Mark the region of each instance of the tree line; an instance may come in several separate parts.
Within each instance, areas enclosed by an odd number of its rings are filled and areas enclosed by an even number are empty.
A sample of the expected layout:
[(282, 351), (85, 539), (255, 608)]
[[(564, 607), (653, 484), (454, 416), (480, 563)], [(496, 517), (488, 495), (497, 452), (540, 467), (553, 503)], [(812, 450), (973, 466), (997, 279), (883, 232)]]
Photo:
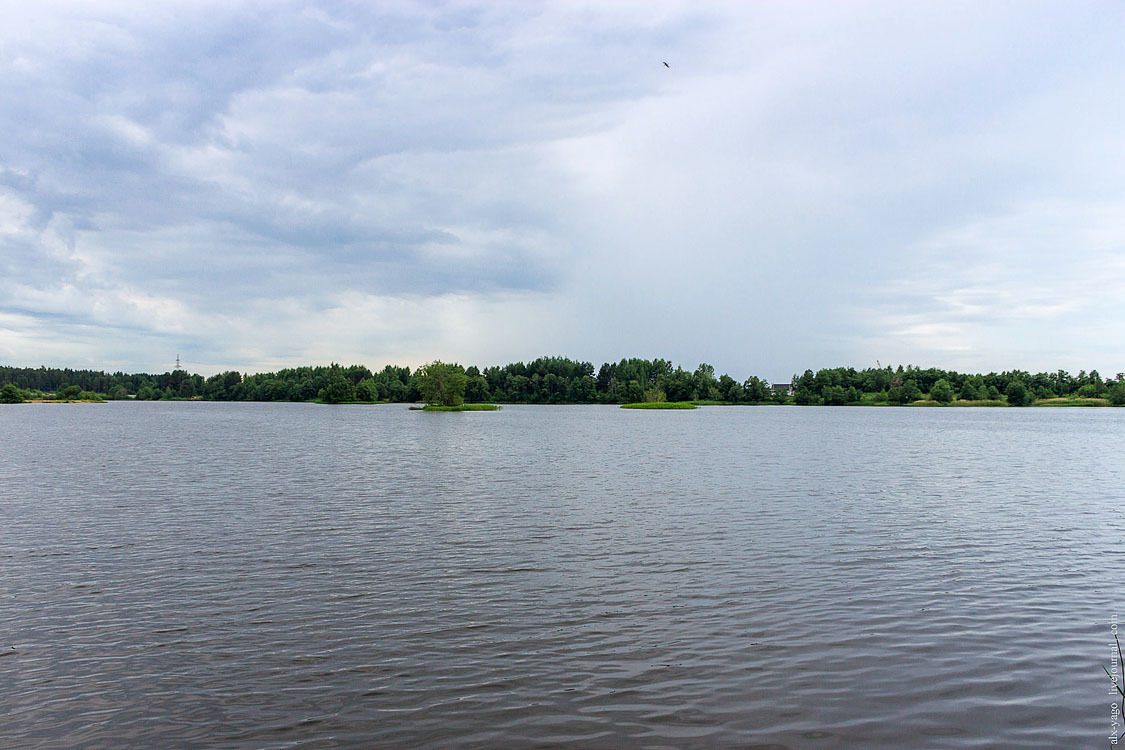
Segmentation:
[[(1037, 400), (1061, 398), (1106, 399), (1110, 404), (1125, 405), (1125, 375), (1105, 379), (1096, 371), (1034, 373), (1018, 370), (977, 374), (911, 366), (807, 370), (779, 387), (755, 375), (740, 381), (704, 363), (689, 371), (664, 359), (625, 359), (599, 366), (563, 357), (541, 357), (536, 360), (483, 368), (439, 363), (463, 381), (463, 400), (468, 403), (488, 402), (542, 404), (631, 403), (641, 401), (702, 401), (730, 404), (794, 403), (799, 405), (906, 404), (924, 400), (947, 404), (957, 400), (1027, 405)], [(423, 390), (426, 369), (389, 365), (376, 372), (364, 366), (331, 364), (251, 374), (229, 371), (206, 377), (179, 369), (159, 374), (0, 366), (0, 384), (11, 384), (7, 398), (44, 398), (52, 394), (83, 392), (109, 399), (247, 401), (399, 402), (410, 403), (427, 400)]]

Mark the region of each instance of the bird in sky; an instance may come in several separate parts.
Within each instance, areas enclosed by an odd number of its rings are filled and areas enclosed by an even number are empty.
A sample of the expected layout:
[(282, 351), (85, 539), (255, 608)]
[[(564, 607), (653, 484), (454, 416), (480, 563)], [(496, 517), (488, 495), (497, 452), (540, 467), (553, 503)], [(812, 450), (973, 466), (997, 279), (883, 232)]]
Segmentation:
[(668, 63), (667, 62), (663, 62), (663, 65), (666, 67), (670, 67)]

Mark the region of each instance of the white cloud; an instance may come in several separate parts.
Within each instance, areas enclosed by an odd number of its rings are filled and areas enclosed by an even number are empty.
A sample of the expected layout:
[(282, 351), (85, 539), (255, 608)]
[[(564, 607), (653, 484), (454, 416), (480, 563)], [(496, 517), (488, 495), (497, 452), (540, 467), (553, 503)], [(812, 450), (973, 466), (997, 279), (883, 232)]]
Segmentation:
[(971, 368), (1019, 367), (1023, 369), (1090, 368), (1100, 357), (1115, 361), (1119, 337), (1125, 333), (1125, 301), (1118, 291), (1125, 287), (1125, 222), (1115, 204), (1061, 202), (1034, 201), (1003, 214), (975, 221), (937, 233), (905, 255), (915, 262), (888, 285), (886, 298), (864, 310), (865, 327), (893, 338), (899, 345), (936, 364), (945, 350), (965, 353), (956, 360)]
[(35, 212), (35, 206), (9, 191), (0, 191), (0, 233), (7, 237), (25, 232), (31, 219)]
[[(2, 354), (15, 364), (41, 352), (70, 364), (78, 325), (91, 351), (140, 370), (164, 366), (178, 349), (205, 369), (258, 369), (316, 361), (421, 362), (440, 356), (486, 365), (554, 353), (595, 360), (637, 355), (669, 357), (688, 366), (706, 360), (736, 376), (781, 377), (808, 367), (895, 361), (951, 366), (1125, 369), (1112, 340), (1123, 332), (1119, 290), (1125, 277), (1120, 120), (1124, 54), (1112, 33), (1113, 8), (954, 3), (931, 8), (879, 2), (790, 6), (662, 2), (531, 6), (472, 3), (322, 6), (301, 4), (20, 5), (0, 34), (0, 133), (0, 265), (0, 313), (10, 317)], [(125, 327), (135, 352), (113, 341)]]

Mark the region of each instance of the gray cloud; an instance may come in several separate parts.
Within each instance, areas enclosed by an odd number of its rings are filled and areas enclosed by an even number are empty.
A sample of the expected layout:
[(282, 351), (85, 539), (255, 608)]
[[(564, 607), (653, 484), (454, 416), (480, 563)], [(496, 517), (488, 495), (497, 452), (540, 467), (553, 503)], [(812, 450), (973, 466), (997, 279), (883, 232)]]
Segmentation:
[(1117, 351), (1083, 332), (1120, 338), (1121, 200), (1122, 53), (1112, 32), (1124, 13), (1115, 5), (944, 4), (933, 8), (887, 3), (786, 7), (675, 3), (520, 5), (501, 4), (193, 4), (11, 6), (0, 44), (0, 195), (0, 361), (160, 369), (179, 351), (198, 369), (253, 369), (327, 360), (416, 363), (438, 357), (490, 364), (556, 352), (598, 361), (632, 355), (669, 357), (690, 366), (704, 359), (737, 376), (785, 377), (803, 367), (895, 361), (986, 369), (996, 367), (1125, 369)]

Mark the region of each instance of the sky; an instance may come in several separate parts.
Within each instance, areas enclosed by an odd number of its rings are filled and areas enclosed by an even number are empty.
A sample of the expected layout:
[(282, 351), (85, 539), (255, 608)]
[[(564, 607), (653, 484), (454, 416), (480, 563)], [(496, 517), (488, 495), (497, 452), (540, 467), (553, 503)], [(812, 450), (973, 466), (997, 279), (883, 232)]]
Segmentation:
[(692, 370), (701, 361), (735, 377), (781, 381), (808, 368), (910, 364), (968, 371), (1125, 370), (1125, 9), (1121, 2), (488, 2), (0, 2), (0, 364), (165, 372), (180, 358), (187, 370), (257, 372), (308, 364), (418, 365), (435, 359), (485, 366), (559, 355), (592, 362), (661, 357)]

